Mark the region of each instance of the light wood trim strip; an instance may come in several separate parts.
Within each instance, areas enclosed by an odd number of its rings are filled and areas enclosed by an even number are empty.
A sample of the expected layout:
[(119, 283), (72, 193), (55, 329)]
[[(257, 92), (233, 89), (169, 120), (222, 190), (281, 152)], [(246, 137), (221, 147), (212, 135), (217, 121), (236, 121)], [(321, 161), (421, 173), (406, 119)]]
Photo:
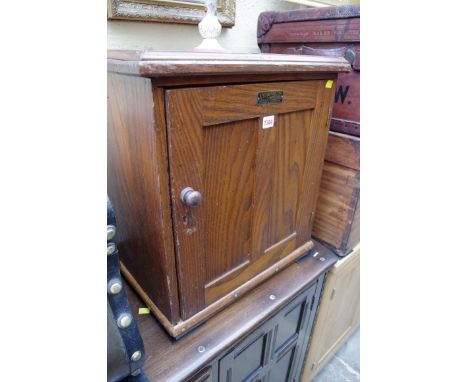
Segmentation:
[(206, 284), (204, 289), (213, 287), (219, 284), (224, 282), (226, 279), (234, 276), (238, 273), (248, 265), (250, 264), (250, 260), (246, 260), (234, 268), (223, 274), (215, 279)]
[(308, 251), (313, 248), (313, 241), (309, 241), (276, 263), (234, 290), (229, 293), (190, 318), (177, 324), (174, 328), (177, 337), (183, 334), (217, 312), (222, 308), (246, 293), (247, 292), (287, 266)]
[(264, 252), (265, 255), (274, 251), (283, 246), (283, 245), (291, 240), (297, 236), (297, 232), (295, 230), (294, 232), (280, 241), (276, 243), (272, 246), (266, 249)]
[(147, 305), (150, 309), (152, 313), (156, 316), (159, 321), (169, 333), (171, 336), (175, 336), (174, 326), (170, 322), (166, 317), (157, 307), (150, 298), (144, 291), (122, 262), (120, 264), (121, 272), (130, 285), (135, 289), (137, 293)]
[(223, 61), (219, 60), (207, 61), (202, 60), (134, 61), (125, 61), (112, 59), (108, 59), (108, 71), (151, 77), (170, 77), (179, 76), (181, 72), (185, 75), (248, 74), (266, 74), (277, 73), (281, 74), (292, 73), (317, 73), (321, 72), (330, 73), (349, 72), (351, 67), (347, 61), (343, 58), (331, 58), (330, 61), (305, 62), (291, 61), (280, 62), (270, 61)]
[(273, 275), (286, 267), (305, 253), (313, 248), (314, 244), (313, 241), (308, 241), (285, 257), (250, 280), (199, 312), (186, 320), (178, 322), (177, 324), (172, 324), (150, 299), (125, 267), (121, 262), (121, 269), (122, 273), (131, 286), (136, 290), (143, 300), (150, 308), (153, 313), (168, 332), (172, 336), (177, 338), (198, 325), (230, 303), (246, 293)]

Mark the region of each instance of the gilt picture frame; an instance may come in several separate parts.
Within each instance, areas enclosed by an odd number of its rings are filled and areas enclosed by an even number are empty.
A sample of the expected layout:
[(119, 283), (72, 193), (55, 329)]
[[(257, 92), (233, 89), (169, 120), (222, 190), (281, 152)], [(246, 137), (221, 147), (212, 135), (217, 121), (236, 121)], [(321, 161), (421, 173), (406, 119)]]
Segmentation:
[[(149, 21), (171, 23), (198, 24), (205, 15), (205, 0), (108, 0), (108, 19), (113, 20)], [(218, 0), (217, 13), (219, 21), (223, 27), (231, 27), (235, 25), (235, 6), (236, 0)]]

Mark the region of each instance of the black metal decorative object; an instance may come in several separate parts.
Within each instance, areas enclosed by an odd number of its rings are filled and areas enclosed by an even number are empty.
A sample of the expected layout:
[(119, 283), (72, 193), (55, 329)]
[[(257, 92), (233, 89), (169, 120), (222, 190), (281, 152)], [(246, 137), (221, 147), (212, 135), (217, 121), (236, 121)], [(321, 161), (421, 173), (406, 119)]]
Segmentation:
[(264, 92), (259, 92), (257, 95), (257, 105), (271, 104), (274, 103), (282, 103), (283, 101), (283, 91), (266, 91)]
[(116, 221), (111, 202), (108, 197), (107, 204), (107, 314), (108, 318), (107, 339), (108, 347), (107, 351), (108, 363), (108, 382), (127, 381), (136, 381), (143, 382), (148, 380), (142, 369), (144, 361), (144, 345), (137, 326), (135, 318), (132, 312), (124, 289), (119, 267), (119, 259), (117, 245), (115, 241), (116, 231)]

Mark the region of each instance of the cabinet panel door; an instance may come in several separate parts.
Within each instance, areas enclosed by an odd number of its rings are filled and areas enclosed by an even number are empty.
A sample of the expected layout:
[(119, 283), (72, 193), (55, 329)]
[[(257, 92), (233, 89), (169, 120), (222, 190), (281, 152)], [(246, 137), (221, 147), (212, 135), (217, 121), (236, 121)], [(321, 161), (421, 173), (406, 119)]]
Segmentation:
[(351, 254), (338, 262), (330, 272), (328, 276), (325, 284), (315, 327), (311, 338), (309, 350), (304, 367), (304, 372), (301, 381), (307, 382), (317, 375), (324, 366), (330, 360), (340, 347), (359, 325), (360, 303), (360, 246), (358, 245)]
[(324, 275), (319, 280), (302, 292), (258, 329), (252, 333), (219, 359), (219, 382), (292, 382), (297, 381), (297, 377), (302, 367), (302, 363), (305, 352), (304, 346), (309, 338), (311, 326), (315, 316), (316, 306), (321, 291)]
[(239, 345), (229, 354), (221, 359), (219, 367), (220, 382), (255, 382), (263, 379), (264, 369), (267, 362), (269, 332), (265, 330), (250, 336)]
[[(262, 271), (268, 269), (300, 247), (310, 243), (310, 235), (327, 137), (329, 109), (333, 90), (325, 87), (326, 80), (316, 80), (227, 86), (215, 86), (166, 90), (166, 103), (174, 231), (179, 281), (182, 319), (186, 319), (237, 288)], [(190, 208), (181, 201), (180, 194), (188, 186), (201, 193), (203, 199), (200, 205)], [(264, 117), (274, 116), (274, 126), (264, 128)], [(259, 97), (266, 100), (274, 92), (271, 103), (259, 103)], [(277, 92), (283, 92), (280, 100)]]
[(298, 345), (292, 347), (285, 352), (281, 354), (281, 356), (274, 360), (274, 365), (272, 365), (272, 369), (268, 375), (268, 382), (286, 382), (292, 380), (289, 375), (292, 375), (294, 360), (295, 354), (296, 356)]

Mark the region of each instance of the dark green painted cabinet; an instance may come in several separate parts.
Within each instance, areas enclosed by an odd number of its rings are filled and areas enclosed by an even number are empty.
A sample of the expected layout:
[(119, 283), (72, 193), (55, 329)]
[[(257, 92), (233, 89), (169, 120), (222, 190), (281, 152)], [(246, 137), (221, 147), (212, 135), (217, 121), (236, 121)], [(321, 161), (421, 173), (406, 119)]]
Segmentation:
[(194, 378), (190, 381), (225, 382), (290, 382), (299, 381), (305, 354), (316, 312), (323, 283), (324, 274), (318, 280), (302, 292), (275, 315), (267, 321), (260, 327), (212, 362), (210, 366), (201, 372), (200, 378)]

